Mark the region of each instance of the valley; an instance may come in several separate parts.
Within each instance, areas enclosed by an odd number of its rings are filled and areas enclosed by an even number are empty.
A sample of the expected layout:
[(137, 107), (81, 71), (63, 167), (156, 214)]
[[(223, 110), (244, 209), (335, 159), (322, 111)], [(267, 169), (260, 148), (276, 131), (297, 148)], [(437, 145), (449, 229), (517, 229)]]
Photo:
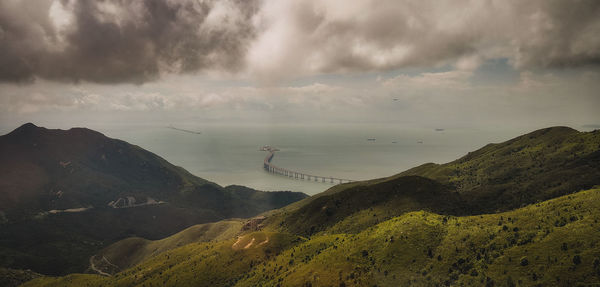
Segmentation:
[(109, 138), (98, 132), (83, 128), (75, 128), (67, 130), (51, 130), (28, 123), (0, 137), (0, 266), (13, 269), (30, 269), (45, 275), (62, 275), (75, 272), (84, 272), (89, 266), (89, 258), (103, 248), (119, 240), (134, 236), (139, 236), (150, 239), (164, 238), (193, 225), (239, 217), (250, 217), (265, 211), (280, 207), (306, 197), (302, 192), (264, 192), (240, 186), (223, 187), (193, 175), (182, 168), (173, 165), (156, 155), (126, 142)]

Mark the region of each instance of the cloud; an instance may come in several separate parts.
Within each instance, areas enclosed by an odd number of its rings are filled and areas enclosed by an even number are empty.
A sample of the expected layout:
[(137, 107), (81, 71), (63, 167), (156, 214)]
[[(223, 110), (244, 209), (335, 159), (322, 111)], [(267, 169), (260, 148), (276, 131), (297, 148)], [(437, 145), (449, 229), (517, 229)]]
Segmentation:
[(593, 65), (600, 65), (600, 1), (545, 1), (539, 2), (533, 1), (519, 2), (514, 7), (516, 11), (523, 11), (520, 17), (516, 18), (517, 30), (516, 35), (512, 40), (512, 45), (516, 52), (515, 59), (517, 67), (565, 67)]
[(416, 76), (400, 75), (384, 81), (383, 84), (385, 87), (392, 88), (409, 89), (413, 90), (439, 88), (440, 89), (464, 89), (470, 87), (468, 80), (472, 76), (473, 71), (453, 70), (452, 71), (431, 73), (423, 73)]
[(266, 3), (260, 13), (262, 21), (249, 55), (250, 68), (254, 68), (256, 74), (266, 77), (285, 74), (299, 75), (319, 73), (334, 73), (388, 70), (406, 67), (433, 67), (446, 65), (469, 66), (473, 70), (483, 59), (508, 58), (518, 68), (569, 67), (600, 64), (600, 2), (592, 0), (576, 1), (410, 1), (384, 0), (360, 1), (315, 1), (271, 1)]
[(600, 66), (600, 2), (596, 0), (563, 1), (473, 0), (446, 1), (364, 0), (353, 1), (339, 0), (322, 1), (318, 0), (211, 0), (205, 1), (183, 0), (114, 0), (98, 1), (50, 0), (28, 1), (0, 0), (0, 82), (29, 82), (37, 78), (59, 81), (86, 81), (104, 83), (142, 83), (159, 79), (162, 75), (203, 72), (232, 73), (267, 83), (278, 83), (278, 80), (317, 74), (380, 71), (409, 67), (423, 68), (445, 66), (474, 69), (487, 59), (506, 58), (517, 69)]
[(232, 71), (238, 70), (242, 66), (246, 48), (254, 33), (250, 21), (256, 9), (257, 1), (154, 1), (148, 0), (114, 1), (22, 1), (2, 0), (0, 6), (0, 80), (7, 81), (27, 82), (37, 77), (61, 81), (87, 81), (104, 83), (127, 82), (140, 83), (157, 79), (163, 73), (190, 73), (205, 69)]

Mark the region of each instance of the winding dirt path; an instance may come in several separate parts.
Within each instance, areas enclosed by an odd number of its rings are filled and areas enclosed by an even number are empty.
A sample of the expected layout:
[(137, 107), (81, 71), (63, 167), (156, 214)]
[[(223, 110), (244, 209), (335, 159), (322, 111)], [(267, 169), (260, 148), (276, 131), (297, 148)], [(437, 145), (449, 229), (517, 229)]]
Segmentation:
[(94, 254), (89, 260), (90, 264), (90, 268), (99, 274), (103, 276), (107, 276), (108, 277), (112, 276), (111, 274), (104, 272), (96, 267), (93, 261), (95, 260), (93, 260), (95, 256)]

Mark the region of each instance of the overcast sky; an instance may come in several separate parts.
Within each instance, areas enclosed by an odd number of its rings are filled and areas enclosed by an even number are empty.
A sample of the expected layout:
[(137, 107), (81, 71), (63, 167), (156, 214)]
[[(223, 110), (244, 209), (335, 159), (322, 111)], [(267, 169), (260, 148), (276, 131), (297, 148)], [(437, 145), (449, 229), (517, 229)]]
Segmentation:
[(100, 1), (0, 0), (0, 121), (6, 127), (27, 121), (73, 125), (113, 121), (268, 123), (383, 123), (425, 127), (537, 127), (566, 124), (580, 130), (600, 125), (600, 0), (403, 1), (399, 0), (350, 1), (344, 0), (263, 1), (243, 0), (208, 1), (128, 0)]

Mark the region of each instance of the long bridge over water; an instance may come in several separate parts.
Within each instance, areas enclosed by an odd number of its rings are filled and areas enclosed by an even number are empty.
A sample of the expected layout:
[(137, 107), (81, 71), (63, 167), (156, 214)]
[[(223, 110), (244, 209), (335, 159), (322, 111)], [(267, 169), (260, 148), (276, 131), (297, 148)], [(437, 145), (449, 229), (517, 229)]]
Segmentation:
[(294, 179), (311, 181), (327, 183), (342, 183), (353, 182), (354, 180), (338, 178), (326, 176), (314, 175), (296, 171), (291, 170), (284, 168), (279, 167), (271, 163), (275, 153), (279, 149), (269, 146), (265, 146), (260, 149), (263, 151), (267, 151), (268, 153), (264, 160), (264, 164), (263, 166), (266, 171), (271, 173), (289, 177)]

